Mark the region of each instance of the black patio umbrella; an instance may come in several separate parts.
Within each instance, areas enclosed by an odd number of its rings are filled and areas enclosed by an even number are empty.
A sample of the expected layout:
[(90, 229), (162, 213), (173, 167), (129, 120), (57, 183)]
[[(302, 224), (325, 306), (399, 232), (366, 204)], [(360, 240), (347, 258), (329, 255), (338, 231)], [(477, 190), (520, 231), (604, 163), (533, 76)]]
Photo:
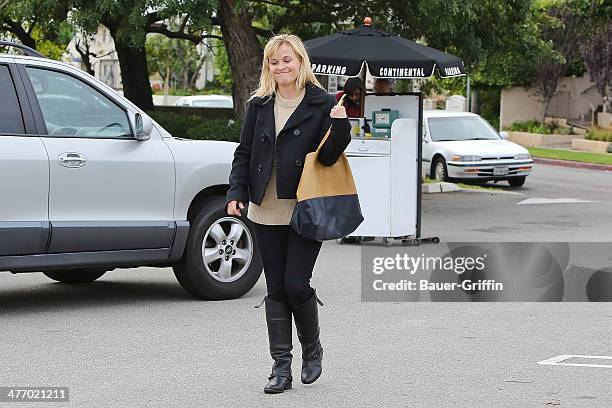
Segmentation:
[(429, 78), (437, 70), (439, 76), (444, 78), (465, 75), (465, 69), (461, 60), (457, 57), (403, 38), (399, 36), (372, 27), (370, 17), (365, 17), (363, 26), (355, 29), (342, 31), (331, 35), (310, 40), (304, 42), (310, 56), (314, 74), (356, 76), (361, 72), (363, 64), (367, 64), (370, 74), (379, 78)]

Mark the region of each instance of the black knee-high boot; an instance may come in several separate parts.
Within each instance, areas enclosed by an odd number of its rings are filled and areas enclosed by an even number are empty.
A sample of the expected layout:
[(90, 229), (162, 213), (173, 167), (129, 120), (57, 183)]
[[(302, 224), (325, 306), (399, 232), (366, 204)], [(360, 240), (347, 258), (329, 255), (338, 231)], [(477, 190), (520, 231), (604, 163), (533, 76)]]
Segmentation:
[(308, 301), (303, 304), (291, 307), (295, 321), (298, 335), (302, 348), (302, 356), (303, 360), (302, 364), (301, 379), (302, 383), (306, 384), (310, 384), (316, 381), (322, 373), (322, 363), (323, 349), (321, 346), (319, 336), (320, 331), (319, 324), (317, 303), (323, 305), (314, 292), (312, 297)]
[(291, 368), (292, 356), (291, 352), (292, 348), (292, 318), (290, 305), (286, 303), (277, 301), (270, 299), (266, 296), (264, 300), (265, 302), (266, 317), (270, 347), (270, 353), (274, 361), (271, 374), (268, 378), (270, 380), (264, 389), (264, 393), (282, 393), (284, 390), (292, 388), (292, 379)]

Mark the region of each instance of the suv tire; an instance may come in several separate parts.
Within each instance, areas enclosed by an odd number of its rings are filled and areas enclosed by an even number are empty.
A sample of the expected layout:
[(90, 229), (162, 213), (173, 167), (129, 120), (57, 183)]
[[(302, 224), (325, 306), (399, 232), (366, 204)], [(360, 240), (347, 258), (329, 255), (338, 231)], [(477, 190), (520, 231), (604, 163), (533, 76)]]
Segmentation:
[[(201, 205), (196, 216), (191, 222), (187, 243), (181, 260), (173, 266), (175, 275), (181, 286), (196, 298), (211, 300), (219, 300), (239, 298), (250, 290), (258, 280), (262, 271), (262, 264), (256, 239), (253, 231), (251, 222), (246, 218), (245, 208), (241, 217), (235, 217), (225, 214), (225, 197), (211, 197)], [(207, 254), (208, 262), (204, 262), (204, 254)]]

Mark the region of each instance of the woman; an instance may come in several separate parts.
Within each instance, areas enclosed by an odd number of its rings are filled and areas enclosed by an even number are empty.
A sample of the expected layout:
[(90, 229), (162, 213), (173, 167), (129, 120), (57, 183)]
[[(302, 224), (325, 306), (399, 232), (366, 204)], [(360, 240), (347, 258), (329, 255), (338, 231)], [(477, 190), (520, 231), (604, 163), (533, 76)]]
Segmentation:
[(267, 295), (264, 299), (271, 356), (274, 361), (268, 384), (264, 388), (265, 393), (280, 393), (292, 386), (291, 362), (292, 358), (292, 315), (302, 348), (302, 363), (301, 382), (308, 384), (318, 380), (322, 370), (322, 348), (320, 343), (317, 302), (322, 305), (310, 283), (313, 269), (322, 243), (299, 236), (289, 225), (296, 199), (296, 193), (306, 154), (315, 150), (331, 124), (331, 133), (319, 152), (318, 159), (324, 165), (333, 166), (350, 141), (350, 125), (344, 107), (335, 107), (335, 99), (323, 89), (313, 74), (308, 55), (300, 39), (293, 35), (279, 35), (270, 39), (264, 50), (259, 87), (248, 101), (239, 144), (234, 155), (226, 200), (226, 210), (229, 215), (240, 217), (248, 201), (247, 218), (252, 221), (266, 277)]
[(342, 95), (346, 94), (345, 102), (346, 110), (348, 117), (355, 118), (361, 117), (360, 106), (361, 102), (361, 98), (363, 90), (363, 85), (361, 79), (357, 77), (351, 77), (346, 80), (342, 91), (337, 92), (336, 96), (336, 100), (339, 101)]

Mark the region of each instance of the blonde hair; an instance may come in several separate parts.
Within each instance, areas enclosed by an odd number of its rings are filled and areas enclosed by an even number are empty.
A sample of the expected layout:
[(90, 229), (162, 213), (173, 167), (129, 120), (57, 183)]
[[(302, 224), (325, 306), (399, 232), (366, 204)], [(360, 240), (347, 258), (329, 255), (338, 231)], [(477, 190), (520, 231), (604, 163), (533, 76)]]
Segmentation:
[(281, 34), (270, 38), (264, 49), (261, 72), (258, 89), (253, 92), (249, 100), (258, 97), (270, 96), (276, 89), (276, 82), (270, 73), (269, 64), (269, 60), (282, 44), (288, 44), (296, 55), (300, 61), (300, 67), (296, 81), (296, 85), (299, 91), (305, 88), (307, 83), (310, 82), (322, 89), (324, 89), (314, 75), (308, 54), (301, 40), (298, 36), (290, 34)]

